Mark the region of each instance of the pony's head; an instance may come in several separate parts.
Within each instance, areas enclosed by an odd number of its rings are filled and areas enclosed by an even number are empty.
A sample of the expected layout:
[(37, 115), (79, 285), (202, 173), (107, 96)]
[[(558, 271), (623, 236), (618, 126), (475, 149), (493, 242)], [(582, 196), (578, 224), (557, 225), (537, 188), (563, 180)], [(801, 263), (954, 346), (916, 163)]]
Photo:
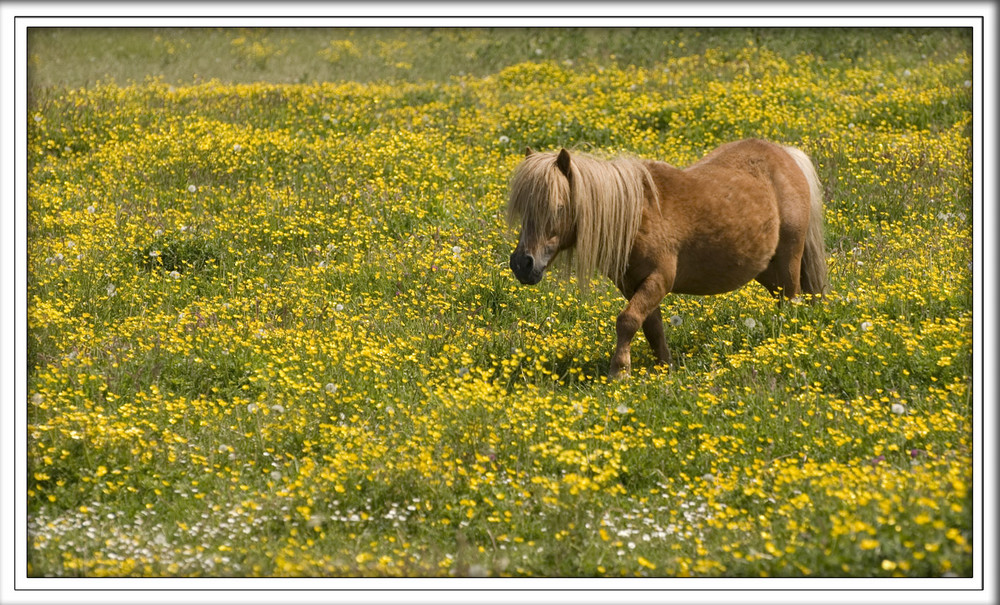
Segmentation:
[(522, 284), (537, 284), (559, 252), (573, 249), (579, 286), (585, 289), (592, 274), (598, 270), (617, 282), (624, 273), (632, 243), (640, 224), (646, 195), (656, 195), (649, 173), (641, 161), (633, 159), (604, 160), (581, 154), (571, 154), (565, 149), (555, 152), (535, 152), (528, 148), (524, 159), (515, 170), (511, 180), (506, 220), (513, 226), (520, 223), (521, 231), (517, 246), (510, 258), (510, 268)]
[(520, 219), (521, 232), (518, 243), (510, 258), (510, 268), (522, 284), (537, 284), (542, 278), (546, 270), (559, 252), (575, 245), (575, 219), (570, 201), (570, 154), (564, 149), (557, 155), (553, 153), (536, 153), (528, 147), (524, 161), (516, 169), (512, 178), (507, 213), (508, 222), (513, 225)]

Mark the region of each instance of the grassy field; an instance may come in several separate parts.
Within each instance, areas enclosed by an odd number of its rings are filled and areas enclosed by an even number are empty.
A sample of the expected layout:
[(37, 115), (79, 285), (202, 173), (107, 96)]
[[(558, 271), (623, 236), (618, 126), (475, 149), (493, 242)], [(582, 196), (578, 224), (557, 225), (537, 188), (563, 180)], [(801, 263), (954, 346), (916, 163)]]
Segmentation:
[[(32, 30), (29, 40), (28, 356), (29, 576), (646, 576), (934, 577), (972, 575), (972, 348), (971, 37), (962, 30), (217, 30)], [(833, 293), (822, 304), (777, 306), (757, 284), (717, 297), (668, 296), (662, 306), (676, 368), (652, 373), (653, 356), (640, 337), (634, 345), (632, 379), (606, 380), (621, 298), (603, 281), (585, 296), (567, 279), (520, 287), (505, 264), (517, 237), (503, 222), (507, 179), (526, 145), (629, 153), (687, 165), (725, 141), (751, 136), (797, 145), (812, 155), (825, 186), (826, 236)]]

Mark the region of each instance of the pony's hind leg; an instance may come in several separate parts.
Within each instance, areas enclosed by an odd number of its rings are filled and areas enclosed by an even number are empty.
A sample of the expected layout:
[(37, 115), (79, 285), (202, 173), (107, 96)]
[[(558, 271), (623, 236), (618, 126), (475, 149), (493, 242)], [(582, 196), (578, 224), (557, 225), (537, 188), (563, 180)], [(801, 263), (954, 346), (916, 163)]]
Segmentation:
[(783, 298), (783, 294), (784, 288), (781, 284), (776, 267), (774, 267), (772, 262), (765, 271), (758, 275), (755, 280), (766, 288), (774, 298), (778, 299), (779, 303)]
[(754, 279), (766, 287), (780, 302), (784, 299), (796, 299), (800, 294), (800, 275), (803, 250), (803, 242), (799, 241), (790, 243), (786, 241), (780, 241), (776, 252), (766, 269)]

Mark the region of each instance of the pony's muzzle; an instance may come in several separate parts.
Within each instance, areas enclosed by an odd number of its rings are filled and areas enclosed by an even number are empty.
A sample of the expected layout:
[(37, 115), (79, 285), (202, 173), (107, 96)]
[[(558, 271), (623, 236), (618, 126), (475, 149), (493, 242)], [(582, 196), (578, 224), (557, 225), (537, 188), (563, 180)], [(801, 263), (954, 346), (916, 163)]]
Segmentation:
[(527, 285), (534, 285), (541, 281), (545, 267), (537, 268), (534, 257), (526, 253), (515, 251), (510, 258), (510, 266), (513, 273), (520, 283)]

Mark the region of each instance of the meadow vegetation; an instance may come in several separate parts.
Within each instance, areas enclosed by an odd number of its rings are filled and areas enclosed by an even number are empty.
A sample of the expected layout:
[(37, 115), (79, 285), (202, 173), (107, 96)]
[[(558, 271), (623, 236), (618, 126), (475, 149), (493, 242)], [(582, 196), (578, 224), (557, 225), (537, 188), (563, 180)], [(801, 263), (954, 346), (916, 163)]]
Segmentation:
[[(34, 30), (29, 40), (28, 175), (28, 550), (30, 575), (45, 576), (964, 576), (972, 574), (972, 367), (972, 36), (963, 30), (221, 30)], [(831, 293), (820, 305), (778, 305), (757, 284), (717, 297), (668, 296), (662, 306), (676, 367), (658, 373), (641, 337), (633, 347), (633, 377), (619, 382), (606, 380), (620, 295), (599, 279), (588, 294), (552, 276), (534, 288), (519, 286), (506, 265), (517, 236), (503, 221), (507, 179), (527, 146), (632, 154), (687, 165), (724, 141), (756, 136), (801, 147), (813, 157), (824, 185)]]

